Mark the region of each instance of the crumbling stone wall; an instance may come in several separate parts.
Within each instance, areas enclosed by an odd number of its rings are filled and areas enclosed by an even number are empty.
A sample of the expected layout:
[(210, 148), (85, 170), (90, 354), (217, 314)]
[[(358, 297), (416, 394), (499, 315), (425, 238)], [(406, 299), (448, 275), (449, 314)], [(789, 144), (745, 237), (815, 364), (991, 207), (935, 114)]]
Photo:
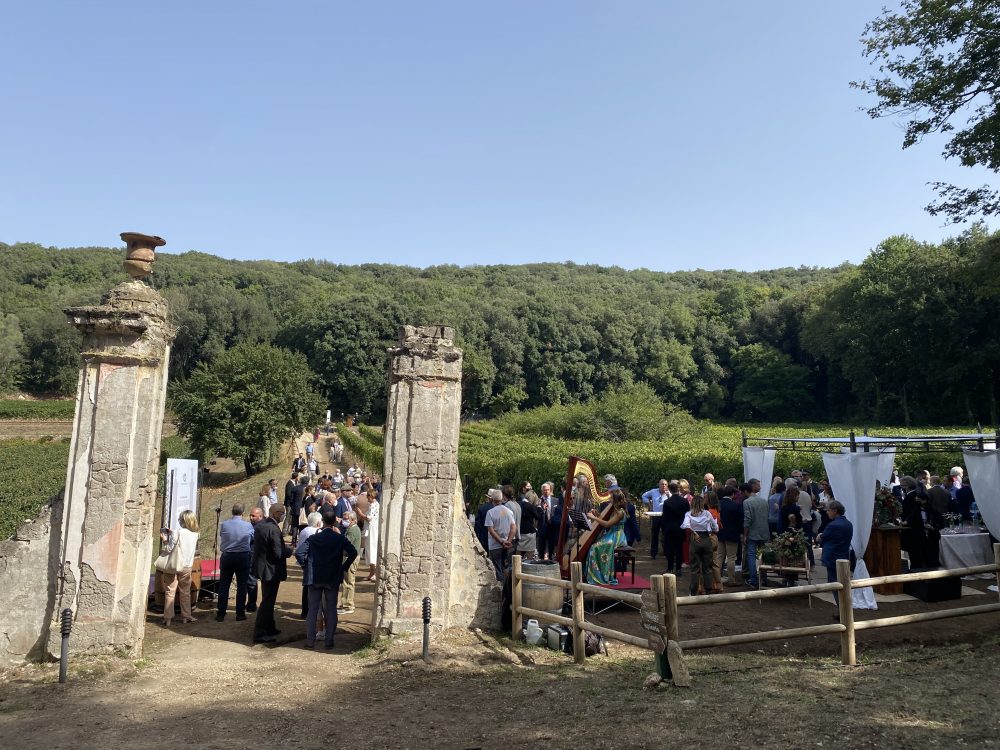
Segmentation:
[(52, 528), (59, 529), (63, 505), (61, 493), (44, 506), (36, 518), (22, 523), (11, 538), (0, 542), (0, 664), (16, 664), (28, 659), (37, 660), (44, 658), (55, 599), (55, 579), (53, 565), (56, 559), (58, 533), (52, 535)]
[(465, 513), (457, 466), (461, 397), (462, 351), (453, 345), (453, 330), (448, 327), (423, 327), (402, 326), (398, 346), (390, 350), (388, 411), (385, 433), (385, 457), (379, 539), (378, 581), (373, 618), (373, 632), (402, 632), (422, 625), (421, 608), (424, 596), (431, 596), (435, 626), (499, 628), (499, 588), (486, 553), (480, 547)]

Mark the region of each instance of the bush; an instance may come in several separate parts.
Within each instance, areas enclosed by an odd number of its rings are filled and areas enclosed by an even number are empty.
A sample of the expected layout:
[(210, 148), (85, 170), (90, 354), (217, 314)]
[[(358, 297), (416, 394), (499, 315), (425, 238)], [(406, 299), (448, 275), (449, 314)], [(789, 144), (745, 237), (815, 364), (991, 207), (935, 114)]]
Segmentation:
[(338, 434), (346, 449), (368, 470), (381, 475), (383, 470), (384, 458), (384, 452), (381, 442), (377, 445), (365, 439), (344, 424), (337, 424)]
[(29, 400), (11, 400), (0, 400), (0, 420), (72, 420), (75, 415), (75, 400), (71, 399)]
[(35, 518), (42, 507), (64, 487), (70, 443), (66, 441), (53, 441), (42, 443), (20, 440), (0, 440), (0, 540), (9, 538), (23, 521)]

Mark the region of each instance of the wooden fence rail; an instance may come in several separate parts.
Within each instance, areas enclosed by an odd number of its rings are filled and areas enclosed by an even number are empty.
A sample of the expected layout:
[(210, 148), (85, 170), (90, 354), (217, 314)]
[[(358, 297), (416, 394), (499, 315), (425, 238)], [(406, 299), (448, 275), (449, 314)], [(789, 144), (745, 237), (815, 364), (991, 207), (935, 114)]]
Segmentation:
[[(512, 637), (516, 640), (522, 637), (523, 616), (564, 625), (572, 630), (575, 661), (580, 664), (585, 661), (583, 633), (587, 631), (661, 653), (668, 642), (673, 641), (682, 649), (698, 649), (810, 636), (839, 634), (842, 664), (856, 666), (856, 631), (1000, 611), (1000, 603), (955, 608), (854, 622), (851, 590), (889, 583), (906, 583), (993, 572), (1000, 588), (1000, 543), (993, 545), (994, 564), (928, 571), (852, 580), (849, 561), (837, 560), (837, 581), (791, 588), (728, 593), (694, 597), (677, 597), (676, 578), (673, 574), (651, 576), (652, 590), (656, 604), (654, 612), (643, 595), (617, 591), (583, 582), (582, 563), (572, 563), (570, 581), (521, 573), (521, 556), (514, 555), (512, 569)], [(832, 591), (838, 601), (840, 623), (738, 634), (680, 641), (678, 637), (678, 607), (710, 605), (732, 602), (805, 596)], [(585, 622), (584, 593), (596, 594), (644, 608), (642, 615), (643, 627), (653, 633), (645, 638)], [(522, 606), (522, 582), (554, 586), (570, 592), (572, 616), (566, 617)]]

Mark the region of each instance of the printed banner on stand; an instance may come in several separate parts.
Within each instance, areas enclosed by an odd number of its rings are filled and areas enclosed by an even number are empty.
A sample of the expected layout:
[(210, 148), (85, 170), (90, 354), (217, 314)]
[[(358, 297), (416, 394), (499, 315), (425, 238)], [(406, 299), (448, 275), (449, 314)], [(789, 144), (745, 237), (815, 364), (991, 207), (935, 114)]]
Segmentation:
[(199, 464), (197, 460), (168, 458), (166, 468), (166, 495), (164, 505), (163, 525), (175, 532), (180, 528), (179, 517), (183, 511), (190, 510), (199, 516), (198, 495)]

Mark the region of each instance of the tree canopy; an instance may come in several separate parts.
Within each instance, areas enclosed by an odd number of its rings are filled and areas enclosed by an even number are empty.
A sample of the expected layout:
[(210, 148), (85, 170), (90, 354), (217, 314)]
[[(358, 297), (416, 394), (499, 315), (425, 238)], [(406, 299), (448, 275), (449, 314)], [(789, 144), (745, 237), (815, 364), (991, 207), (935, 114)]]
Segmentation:
[[(226, 260), (202, 253), (160, 254), (151, 281), (170, 301), (170, 314), (179, 331), (170, 360), (171, 390), (182, 389), (202, 366), (212, 367), (231, 347), (277, 345), (301, 355), (300, 370), (315, 372), (314, 389), (334, 413), (356, 413), (376, 423), (385, 413), (387, 348), (395, 344), (399, 324), (452, 325), (464, 354), (463, 409), (467, 414), (494, 415), (541, 406), (582, 404), (642, 382), (663, 402), (703, 418), (721, 418), (933, 424), (993, 422), (999, 361), (996, 300), (1000, 299), (1000, 238), (978, 227), (939, 244), (920, 243), (906, 236), (887, 239), (858, 267), (780, 269), (760, 272), (702, 271), (667, 273), (572, 264), (412, 268), (386, 265)], [(73, 392), (79, 360), (79, 336), (60, 311), (66, 306), (96, 303), (109, 287), (123, 279), (120, 251), (100, 248), (62, 249), (0, 244), (0, 366), (15, 386), (32, 393)]]
[[(878, 102), (867, 111), (874, 118), (902, 116), (906, 120), (903, 147), (910, 147), (932, 133), (950, 133), (943, 151), (944, 158), (957, 158), (963, 166), (981, 165), (995, 172), (1000, 171), (1000, 3), (995, 0), (903, 0), (900, 11), (887, 10), (867, 25), (862, 40), (865, 55), (878, 67), (878, 75), (852, 85), (875, 95)], [(978, 215), (1000, 215), (1000, 193), (989, 185), (967, 188), (934, 181), (941, 199), (927, 207), (930, 214), (947, 216), (956, 223)]]
[(321, 423), (325, 406), (322, 397), (312, 389), (313, 376), (302, 355), (272, 346), (244, 342), (219, 354), (209, 363), (200, 363), (186, 380), (173, 389), (171, 403), (177, 416), (179, 431), (187, 437), (194, 450), (206, 455), (217, 455), (243, 462), (248, 475), (271, 465), (278, 455), (281, 443)]

